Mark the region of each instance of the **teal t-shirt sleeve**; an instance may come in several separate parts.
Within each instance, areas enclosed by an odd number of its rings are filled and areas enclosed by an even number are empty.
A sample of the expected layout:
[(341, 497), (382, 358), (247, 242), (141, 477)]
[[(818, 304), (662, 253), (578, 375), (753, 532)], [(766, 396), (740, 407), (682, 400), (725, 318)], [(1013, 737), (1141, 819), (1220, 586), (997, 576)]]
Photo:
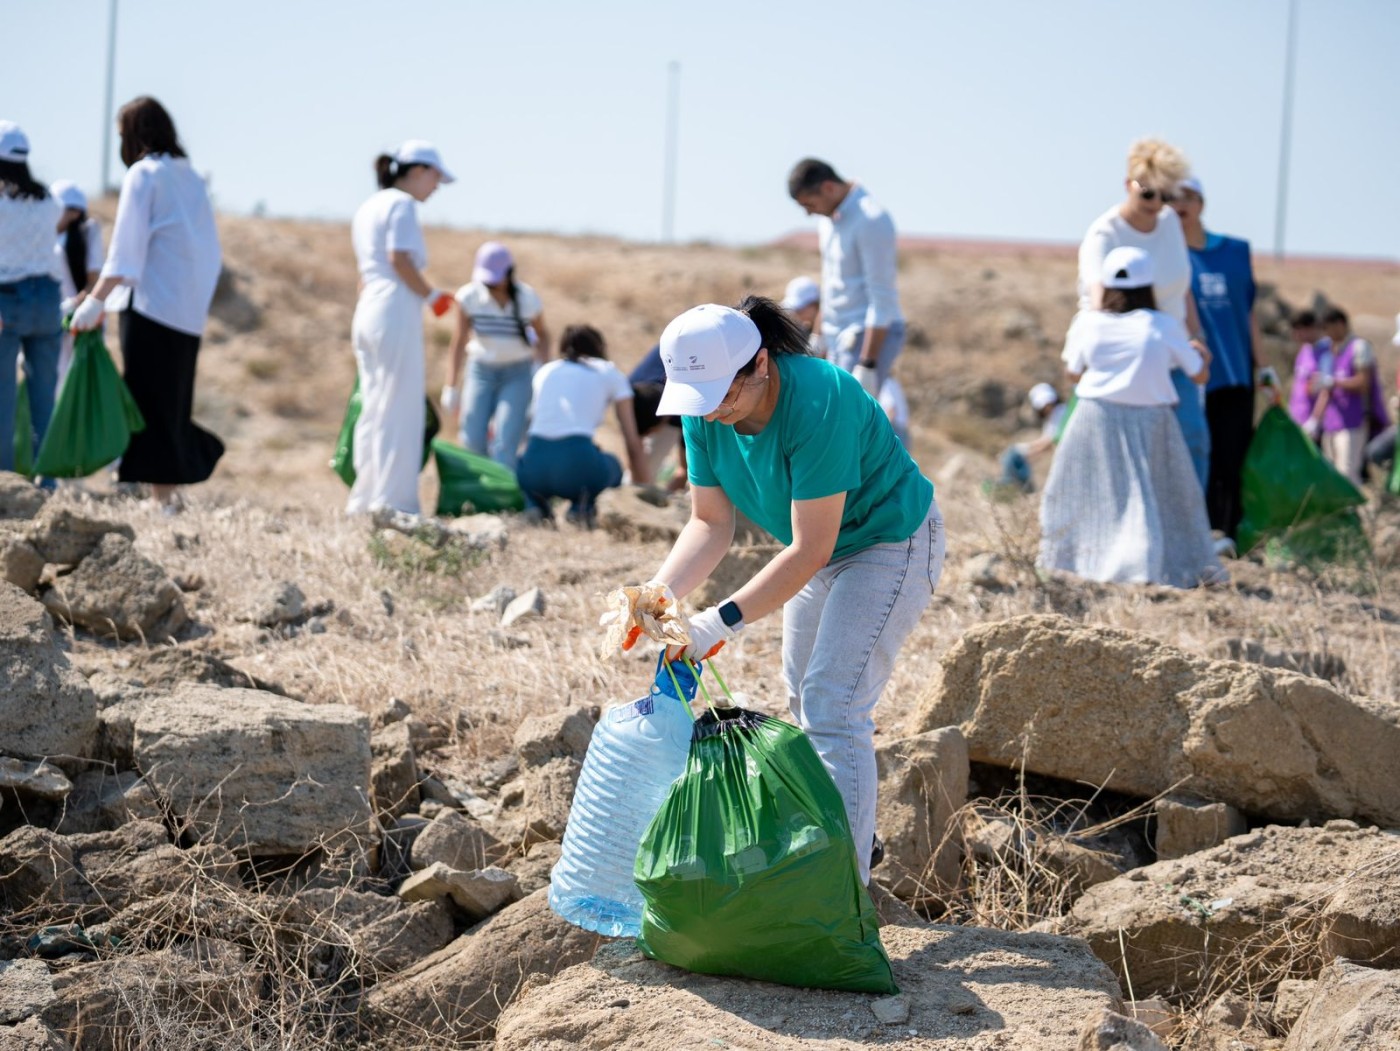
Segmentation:
[(861, 454), (865, 418), (874, 402), (854, 380), (810, 384), (791, 405), (785, 430), (789, 437), (787, 444), (793, 501), (819, 499), (854, 489), (862, 485)]
[(720, 483), (714, 472), (709, 456), (704, 431), (704, 420), (699, 417), (682, 417), (682, 432), (686, 450), (688, 482), (693, 485), (705, 487), (719, 487)]

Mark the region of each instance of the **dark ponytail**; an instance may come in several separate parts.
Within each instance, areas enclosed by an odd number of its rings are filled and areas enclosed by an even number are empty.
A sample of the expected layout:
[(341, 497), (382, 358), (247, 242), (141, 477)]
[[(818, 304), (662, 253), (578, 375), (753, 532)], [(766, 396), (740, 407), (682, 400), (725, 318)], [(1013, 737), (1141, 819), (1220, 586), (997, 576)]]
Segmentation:
[(582, 358), (589, 357), (607, 360), (607, 354), (604, 338), (597, 329), (589, 325), (571, 325), (566, 327), (560, 339), (559, 349), (561, 359), (575, 363)]
[(517, 327), (521, 340), (527, 344), (531, 345), (525, 322), (521, 316), (518, 299), (518, 290), (515, 278), (515, 268), (513, 264), (506, 272), (505, 279), (508, 296), (511, 304), (512, 315)]
[(82, 292), (87, 286), (87, 231), (85, 227), (88, 218), (86, 211), (80, 211), (78, 215), (68, 226), (65, 231), (64, 253), (67, 266), (72, 277), (75, 290)]
[[(775, 302), (765, 297), (752, 295), (745, 297), (735, 308), (750, 318), (759, 331), (762, 347), (767, 349), (770, 356), (780, 354), (810, 355), (809, 337), (797, 324), (790, 315)], [(740, 376), (751, 374), (756, 367), (757, 355), (737, 372)]]
[(378, 185), (380, 189), (393, 188), (396, 182), (415, 167), (423, 167), (428, 166), (415, 163), (401, 164), (389, 154), (380, 154), (375, 158), (374, 166)]

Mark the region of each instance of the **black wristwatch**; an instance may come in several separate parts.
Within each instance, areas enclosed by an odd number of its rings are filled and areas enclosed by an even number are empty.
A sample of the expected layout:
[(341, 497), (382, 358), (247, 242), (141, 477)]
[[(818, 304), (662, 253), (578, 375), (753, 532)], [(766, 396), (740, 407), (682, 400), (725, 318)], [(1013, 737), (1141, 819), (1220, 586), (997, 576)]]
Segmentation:
[(719, 606), (718, 610), (721, 620), (726, 627), (733, 628), (743, 623), (743, 615), (737, 604), (732, 599)]
[(870, 368), (873, 369), (878, 368), (878, 361), (874, 360), (867, 360), (863, 359), (858, 362), (860, 367)]

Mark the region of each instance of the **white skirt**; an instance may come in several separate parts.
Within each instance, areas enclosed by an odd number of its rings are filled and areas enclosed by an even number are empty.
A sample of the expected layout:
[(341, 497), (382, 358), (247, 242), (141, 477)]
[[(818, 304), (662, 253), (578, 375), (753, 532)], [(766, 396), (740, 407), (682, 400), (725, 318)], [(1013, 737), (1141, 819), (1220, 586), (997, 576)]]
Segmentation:
[(1227, 579), (1215, 552), (1203, 494), (1172, 406), (1127, 406), (1095, 399), (1079, 399), (1055, 455), (1042, 499), (1039, 567), (1061, 570), (1098, 582), (1152, 583), (1186, 588)]

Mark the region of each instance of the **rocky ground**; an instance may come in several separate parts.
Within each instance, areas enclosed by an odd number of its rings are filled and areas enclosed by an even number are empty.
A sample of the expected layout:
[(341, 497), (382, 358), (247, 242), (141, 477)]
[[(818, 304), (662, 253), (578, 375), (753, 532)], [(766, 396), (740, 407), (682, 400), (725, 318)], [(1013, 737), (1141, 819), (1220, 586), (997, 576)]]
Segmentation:
[[(1035, 499), (992, 504), (979, 491), (997, 444), (1016, 432), (1023, 388), (1053, 374), (1054, 333), (1068, 319), (1067, 258), (1030, 253), (912, 255), (905, 268), (913, 317), (930, 319), (908, 358), (919, 458), (936, 482), (951, 534), (948, 566), (934, 604), (911, 639), (879, 712), (880, 829), (889, 849), (875, 886), (898, 996), (802, 990), (680, 972), (557, 920), (543, 896), (598, 711), (647, 689), (652, 653), (602, 660), (594, 627), (601, 593), (650, 574), (685, 512), (632, 490), (609, 495), (596, 532), (526, 527), (510, 517), (467, 516), (408, 534), (342, 518), (343, 489), (324, 466), (350, 377), (344, 350), (349, 297), (341, 227), (226, 221), (231, 269), (210, 343), (199, 411), (231, 438), (228, 461), (174, 518), (98, 482), (49, 497), (12, 475), (0, 482), (0, 753), (0, 1048), (798, 1047), (1319, 1049), (1400, 1046), (1400, 901), (1393, 889), (1400, 864), (1400, 515), (1375, 499), (1364, 515), (1375, 558), (1329, 573), (1235, 559), (1230, 585), (1197, 592), (1100, 586), (1035, 574)], [(521, 248), (559, 325), (587, 310), (633, 358), (678, 305), (780, 284), (807, 259), (796, 250), (669, 249), (526, 237)], [(723, 655), (725, 678), (754, 708), (782, 714), (778, 624), (759, 622)], [(1274, 276), (1295, 300), (1324, 287), (1379, 327), (1396, 274), (1301, 263)], [(769, 550), (754, 537), (721, 567), (715, 591), (753, 571)], [(468, 259), (475, 240), (438, 230), (434, 250), (445, 272)]]

